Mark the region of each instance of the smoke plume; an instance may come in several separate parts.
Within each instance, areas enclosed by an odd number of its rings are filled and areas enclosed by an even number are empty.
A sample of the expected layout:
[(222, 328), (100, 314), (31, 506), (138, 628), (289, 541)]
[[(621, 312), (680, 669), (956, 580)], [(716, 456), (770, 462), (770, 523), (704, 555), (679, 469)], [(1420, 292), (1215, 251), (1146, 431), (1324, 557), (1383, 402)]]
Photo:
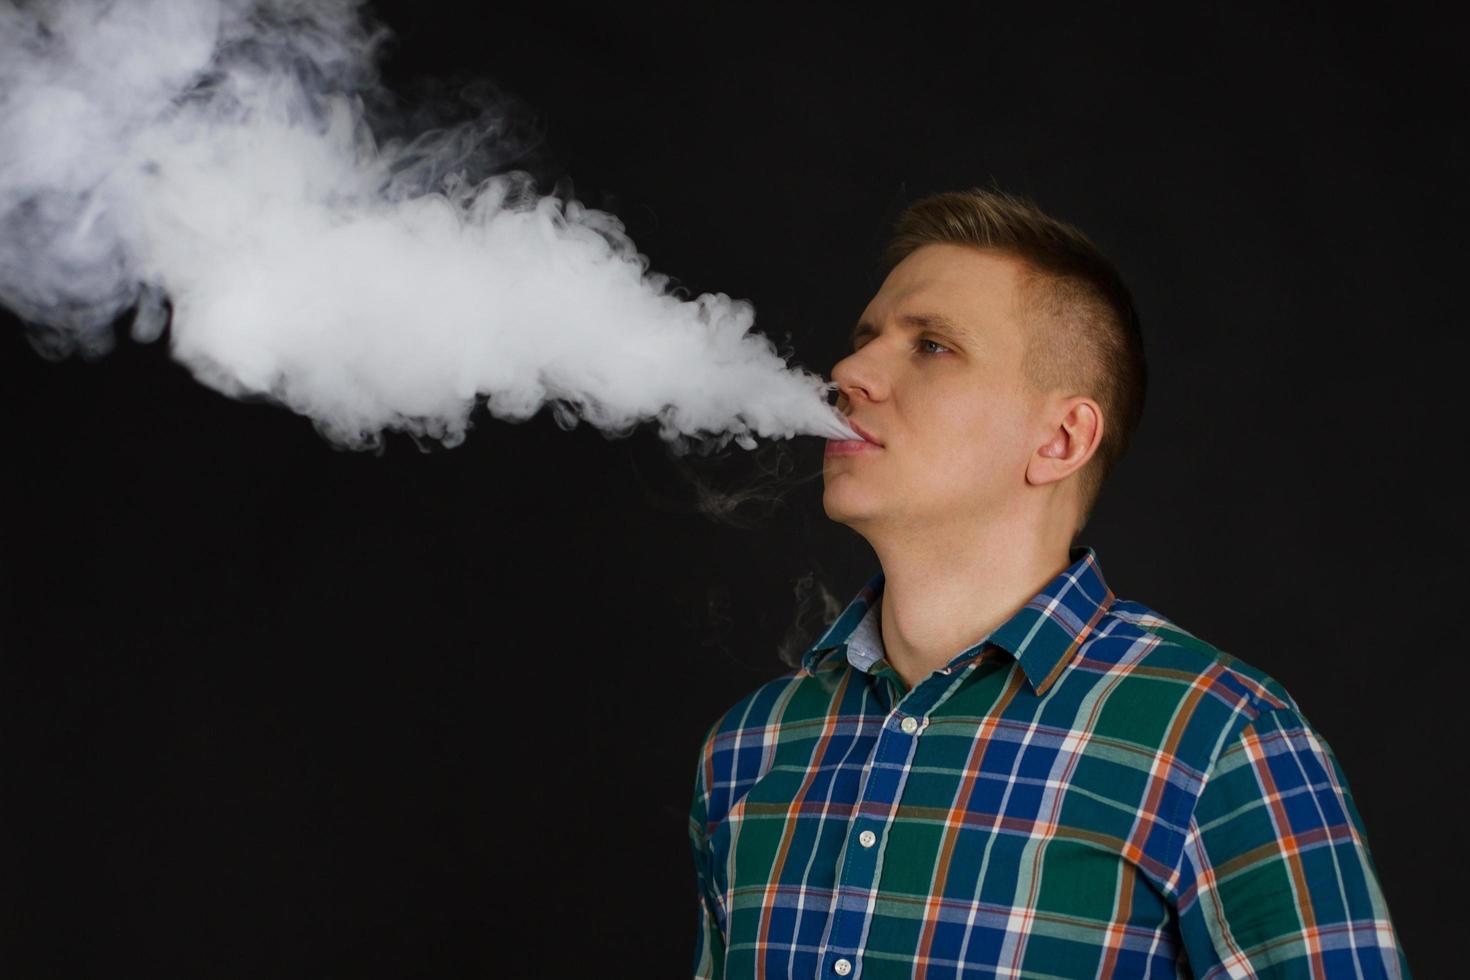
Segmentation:
[(717, 293), (682, 299), (648, 265), (615, 216), (537, 191), (524, 173), (477, 174), (503, 123), (494, 113), (407, 139), (375, 138), (364, 107), (382, 95), (375, 60), (388, 32), (365, 17), (357, 0), (56, 0), (19, 6), (0, 0), (0, 300), (28, 322), (32, 344), (49, 357), (107, 352), (118, 317), (131, 312), (133, 337), (152, 341), (167, 329), (171, 353), (200, 380), (229, 396), (267, 396), (312, 419), (329, 439), (354, 447), (376, 445), (390, 428), (453, 445), (462, 441), (475, 404), (506, 420), (524, 420), (549, 403), (564, 428), (582, 420), (614, 435), (654, 420), (665, 439), (755, 446), (754, 437), (855, 436), (824, 399), (832, 385), (785, 363), (770, 340), (754, 332), (751, 304)]

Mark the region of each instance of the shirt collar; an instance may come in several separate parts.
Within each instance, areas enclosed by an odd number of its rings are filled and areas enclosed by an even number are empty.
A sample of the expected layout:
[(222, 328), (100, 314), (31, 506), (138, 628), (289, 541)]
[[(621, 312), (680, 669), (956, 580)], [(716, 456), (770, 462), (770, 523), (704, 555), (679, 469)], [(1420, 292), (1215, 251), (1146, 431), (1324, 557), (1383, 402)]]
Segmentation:
[[(1062, 671), (1102, 619), (1115, 598), (1104, 579), (1096, 551), (1089, 547), (1069, 548), (1070, 565), (989, 636), (957, 656), (956, 661), (993, 643), (1013, 654), (1036, 694), (1042, 694)], [(803, 654), (802, 669), (810, 675), (828, 652), (842, 647), (851, 665), (865, 672), (883, 655), (877, 612), (885, 575), (881, 571), (873, 576), (825, 633)]]

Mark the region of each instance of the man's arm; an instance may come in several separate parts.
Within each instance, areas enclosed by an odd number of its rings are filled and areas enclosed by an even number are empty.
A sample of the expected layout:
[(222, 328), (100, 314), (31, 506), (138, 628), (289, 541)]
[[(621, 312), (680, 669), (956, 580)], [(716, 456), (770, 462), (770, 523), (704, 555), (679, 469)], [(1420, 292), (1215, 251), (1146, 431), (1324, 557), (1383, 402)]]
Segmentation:
[(722, 980), (724, 973), (724, 941), (723, 936), (701, 889), (699, 900), (699, 909), (700, 921), (696, 940), (694, 976), (697, 980)]
[(705, 763), (710, 747), (708, 737), (700, 756), (689, 821), (689, 830), (695, 866), (698, 889), (698, 926), (694, 959), (694, 977), (698, 980), (719, 980), (723, 977), (725, 955), (724, 936), (715, 914), (708, 863), (709, 857), (706, 836), (708, 794), (705, 777)]
[(1179, 922), (1192, 972), (1201, 979), (1216, 976), (1411, 978), (1368, 849), (1365, 828), (1353, 802), (1347, 780), (1328, 744), (1295, 710), (1285, 706), (1262, 713), (1225, 746), (1208, 774), (1188, 830), (1180, 865), (1177, 891)]

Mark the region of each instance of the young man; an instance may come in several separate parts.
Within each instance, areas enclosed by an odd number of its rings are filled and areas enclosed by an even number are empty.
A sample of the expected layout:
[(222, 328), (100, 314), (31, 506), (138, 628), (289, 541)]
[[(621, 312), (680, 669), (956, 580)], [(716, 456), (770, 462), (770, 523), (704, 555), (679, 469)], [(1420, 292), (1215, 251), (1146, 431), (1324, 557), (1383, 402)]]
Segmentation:
[(827, 446), (824, 510), (869, 541), (882, 567), (791, 673), (754, 691), (714, 724), (703, 747), (690, 819), (700, 895), (698, 977), (909, 978), (1008, 977), (1409, 977), (1350, 790), (1335, 756), (1279, 682), (1108, 588), (1095, 550), (1072, 544), (1142, 414), (1146, 373), (1137, 319), (1127, 286), (1083, 234), (1011, 196), (977, 190), (922, 199), (902, 214), (886, 254), (888, 276), (855, 327), (852, 353), (833, 368), (839, 408), (867, 440)]

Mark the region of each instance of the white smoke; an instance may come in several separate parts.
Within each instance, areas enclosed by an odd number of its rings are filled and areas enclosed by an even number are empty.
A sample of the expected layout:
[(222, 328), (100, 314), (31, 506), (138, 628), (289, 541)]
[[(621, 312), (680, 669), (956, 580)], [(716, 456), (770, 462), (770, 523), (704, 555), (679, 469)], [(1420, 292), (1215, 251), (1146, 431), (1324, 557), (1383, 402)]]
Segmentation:
[(751, 448), (754, 437), (855, 436), (825, 399), (832, 386), (785, 363), (770, 340), (752, 331), (753, 307), (720, 293), (687, 300), (671, 294), (668, 278), (651, 272), (616, 216), (536, 192), (526, 175), (500, 174), (473, 182), (455, 165), (496, 134), (496, 119), (484, 118), (408, 140), (378, 141), (368, 125), (364, 99), (380, 93), (374, 59), (387, 32), (364, 19), (358, 0), (57, 0), (20, 6), (0, 0), (0, 299), (31, 325), (33, 343), (49, 356), (107, 351), (117, 317), (134, 309), (133, 337), (152, 341), (168, 326), (172, 353), (202, 381), (227, 394), (269, 396), (313, 420), (328, 437), (351, 446), (375, 445), (386, 428), (457, 444), (478, 398), (498, 417), (521, 421), (551, 402), (558, 422), (569, 428), (579, 417), (607, 432), (622, 433), (653, 419), (666, 440), (715, 438)]

